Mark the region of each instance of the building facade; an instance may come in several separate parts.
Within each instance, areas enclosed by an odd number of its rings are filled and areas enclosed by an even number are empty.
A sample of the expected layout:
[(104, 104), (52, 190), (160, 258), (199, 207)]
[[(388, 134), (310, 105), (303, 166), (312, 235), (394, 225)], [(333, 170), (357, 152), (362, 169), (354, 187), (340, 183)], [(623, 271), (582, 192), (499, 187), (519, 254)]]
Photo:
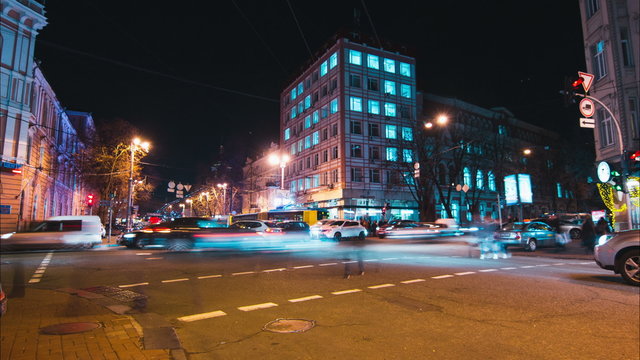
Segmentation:
[(243, 168), (242, 201), (242, 213), (246, 213), (261, 212), (271, 210), (280, 207), (293, 204), (293, 200), (289, 188), (281, 189), (281, 170), (279, 162), (274, 163), (271, 157), (280, 154), (278, 144), (272, 143), (269, 149), (255, 159), (248, 158)]
[(610, 212), (614, 214), (619, 229), (640, 228), (640, 200), (638, 196), (638, 174), (632, 174), (622, 161), (623, 155), (640, 149), (640, 13), (640, 2), (633, 0), (579, 0), (580, 5), (587, 72), (596, 76), (588, 94), (602, 102), (595, 104), (596, 109), (595, 114), (596, 126), (594, 130), (596, 157), (596, 163), (606, 161), (614, 169), (620, 172), (626, 172), (629, 181), (626, 185), (628, 192), (619, 199), (612, 193), (601, 186), (601, 195)]
[(280, 151), (291, 157), (285, 169), (285, 185), (294, 196), (296, 205), (329, 209), (330, 217), (357, 219), (361, 218), (380, 219), (386, 204), (390, 209), (387, 216), (417, 219), (417, 205), (402, 180), (396, 164), (405, 161), (412, 161), (412, 154), (401, 146), (403, 142), (412, 140), (416, 117), (416, 92), (415, 59), (400, 53), (368, 45), (353, 36), (340, 38), (328, 45), (281, 93)]

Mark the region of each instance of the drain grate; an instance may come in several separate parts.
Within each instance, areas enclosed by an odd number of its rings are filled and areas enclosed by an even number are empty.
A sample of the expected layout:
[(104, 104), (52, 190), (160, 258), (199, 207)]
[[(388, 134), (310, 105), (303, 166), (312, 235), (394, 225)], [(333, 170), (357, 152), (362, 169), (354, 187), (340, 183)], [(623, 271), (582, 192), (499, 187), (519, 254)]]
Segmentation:
[(315, 321), (311, 320), (299, 319), (277, 319), (266, 324), (263, 328), (263, 330), (272, 332), (277, 333), (300, 333), (309, 330), (315, 326)]
[(74, 334), (88, 331), (96, 329), (101, 327), (101, 323), (89, 322), (79, 322), (75, 323), (65, 323), (53, 325), (39, 329), (42, 334), (53, 335), (59, 335)]

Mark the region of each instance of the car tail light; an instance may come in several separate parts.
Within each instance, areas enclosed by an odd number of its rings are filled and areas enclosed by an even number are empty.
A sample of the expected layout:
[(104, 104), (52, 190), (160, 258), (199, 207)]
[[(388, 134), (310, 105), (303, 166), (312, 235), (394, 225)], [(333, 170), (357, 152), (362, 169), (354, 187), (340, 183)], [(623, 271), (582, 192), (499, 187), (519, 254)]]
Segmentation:
[(151, 228), (145, 228), (141, 229), (141, 232), (148, 233), (152, 233), (153, 231), (153, 229)]
[(520, 240), (521, 238), (521, 233), (517, 232), (516, 233), (515, 238), (516, 240)]
[(156, 232), (165, 233), (170, 233), (171, 231), (171, 229), (169, 228), (159, 227), (152, 229)]
[(278, 233), (282, 232), (282, 229), (276, 228), (268, 228), (264, 231), (268, 233)]

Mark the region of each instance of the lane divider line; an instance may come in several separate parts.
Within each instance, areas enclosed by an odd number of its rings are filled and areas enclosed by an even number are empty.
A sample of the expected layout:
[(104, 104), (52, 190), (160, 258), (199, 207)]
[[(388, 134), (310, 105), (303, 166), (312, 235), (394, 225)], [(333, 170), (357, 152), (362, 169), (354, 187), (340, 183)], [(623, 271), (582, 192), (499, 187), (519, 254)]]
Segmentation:
[(543, 267), (552, 266), (549, 264), (539, 264), (535, 266), (539, 267)]
[(47, 267), (49, 264), (53, 255), (53, 252), (49, 252), (45, 256), (36, 270), (28, 282), (29, 283), (36, 283), (40, 282), (45, 272)]
[(506, 270), (513, 270), (518, 268), (515, 267), (504, 267), (499, 269)]
[(146, 252), (142, 253), (137, 253), (134, 255), (141, 256), (145, 256), (152, 255), (152, 253), (150, 252)]
[(393, 287), (396, 285), (394, 284), (389, 283), (385, 284), (371, 286), (368, 286), (369, 289), (377, 289), (389, 287)]
[(340, 295), (352, 293), (360, 292), (363, 290), (359, 289), (348, 289), (350, 290), (346, 290), (333, 292), (330, 294), (336, 295)]
[(358, 261), (352, 260), (350, 261), (343, 261), (342, 264), (350, 264), (355, 263)]
[(190, 279), (186, 278), (180, 278), (178, 279), (163, 280), (160, 282), (165, 283), (169, 283), (178, 282), (187, 281)]
[(399, 258), (392, 257), (390, 258), (384, 258), (381, 260), (386, 261), (396, 260)]
[(379, 261), (379, 259), (365, 259), (364, 262), (374, 262)]
[(164, 258), (161, 257), (148, 257), (150, 258), (145, 258), (145, 260), (159, 260)]
[(331, 266), (336, 265), (338, 264), (334, 262), (332, 263), (326, 263), (320, 264), (317, 266)]
[(534, 268), (535, 266), (528, 265), (526, 266), (522, 266), (519, 268)]
[(469, 275), (474, 274), (477, 272), (471, 271), (467, 272), (454, 273), (454, 275), (461, 276)]
[(248, 271), (246, 272), (240, 272), (232, 273), (232, 276), (245, 275), (249, 274), (253, 274), (256, 272), (254, 271)]
[(143, 282), (141, 283), (130, 284), (122, 285), (117, 286), (121, 288), (135, 287), (140, 286), (145, 286), (150, 284), (147, 282)]
[(556, 263), (551, 265), (558, 266), (567, 265), (565, 264), (567, 263)]
[(477, 271), (481, 272), (494, 272), (499, 270), (497, 269), (481, 269)]
[(277, 268), (273, 269), (263, 270), (264, 273), (277, 272), (284, 271), (288, 270), (285, 268)]
[(299, 269), (312, 268), (315, 266), (313, 265), (304, 265), (300, 266), (296, 266), (292, 268), (294, 269)]
[(322, 299), (323, 297), (324, 296), (316, 295), (311, 295), (313, 296), (301, 297), (303, 298), (289, 299), (288, 301), (293, 303), (306, 301), (318, 299)]
[(239, 307), (237, 309), (245, 312), (274, 307), (278, 306), (278, 304), (270, 302), (266, 303), (252, 305)]
[(430, 277), (433, 279), (441, 279), (454, 277), (454, 275), (442, 275), (438, 276)]
[(401, 281), (401, 283), (406, 284), (411, 284), (421, 282), (427, 281), (425, 279), (417, 278), (419, 279), (414, 279), (403, 281)]
[(216, 274), (217, 275), (212, 275), (198, 276), (197, 279), (201, 279), (216, 278), (222, 277), (222, 275)]
[(227, 315), (224, 311), (218, 310), (210, 312), (191, 315), (177, 318), (177, 320), (184, 322), (189, 322), (206, 319), (224, 316)]

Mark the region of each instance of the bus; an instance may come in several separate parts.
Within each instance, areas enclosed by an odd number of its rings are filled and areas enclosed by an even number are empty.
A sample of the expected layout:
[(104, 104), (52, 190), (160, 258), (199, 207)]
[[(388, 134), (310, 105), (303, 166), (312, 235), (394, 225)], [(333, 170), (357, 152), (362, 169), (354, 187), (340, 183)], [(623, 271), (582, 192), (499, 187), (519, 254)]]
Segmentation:
[(328, 210), (319, 208), (304, 208), (302, 209), (277, 209), (264, 212), (251, 213), (234, 215), (230, 221), (235, 222), (241, 220), (259, 220), (282, 221), (288, 220), (303, 221), (311, 226), (315, 224), (320, 220), (329, 218), (329, 214)]

